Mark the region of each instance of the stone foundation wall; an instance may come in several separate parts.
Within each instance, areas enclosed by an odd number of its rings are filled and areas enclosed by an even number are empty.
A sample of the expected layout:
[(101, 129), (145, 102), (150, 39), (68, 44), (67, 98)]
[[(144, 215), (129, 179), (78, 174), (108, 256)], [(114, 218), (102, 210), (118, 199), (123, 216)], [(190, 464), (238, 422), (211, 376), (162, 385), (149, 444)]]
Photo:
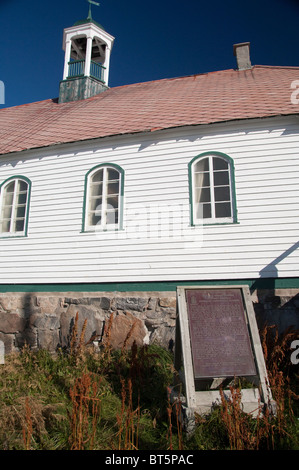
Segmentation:
[[(176, 305), (176, 292), (109, 293), (96, 294), (86, 293), (10, 293), (0, 294), (0, 341), (4, 341), (5, 353), (17, 351), (26, 344), (35, 349), (41, 348), (53, 351), (68, 346), (73, 325), (78, 312), (78, 329), (79, 335), (86, 319), (85, 341), (101, 341), (105, 326), (112, 317), (111, 330), (111, 342), (113, 347), (121, 347), (127, 338), (127, 346), (130, 347), (134, 339), (138, 345), (156, 343), (167, 349), (173, 349), (175, 337)], [(299, 291), (294, 289), (282, 290), (253, 292), (252, 297), (259, 328), (266, 324), (276, 324), (281, 332), (289, 326), (299, 327)]]
[(18, 294), (12, 293), (0, 294), (0, 339), (5, 345), (5, 354), (18, 350), (27, 344), (34, 349), (41, 348), (54, 351), (58, 348), (66, 348), (69, 344), (71, 331), (78, 312), (78, 329), (79, 335), (86, 319), (85, 342), (93, 338), (97, 341), (101, 341), (105, 326), (112, 314), (111, 331), (111, 342), (113, 347), (121, 347), (130, 332), (130, 339), (126, 342), (129, 348), (134, 339), (138, 345), (156, 342), (166, 348), (171, 348), (174, 341), (176, 314), (176, 293), (137, 293), (126, 294), (104, 293), (97, 295), (86, 293), (66, 293)]
[(274, 289), (272, 290), (261, 290), (255, 291), (252, 295), (252, 299), (256, 315), (256, 317), (259, 328), (262, 328), (265, 324), (277, 326), (279, 333), (283, 333), (287, 328), (293, 326), (295, 330), (299, 329), (299, 289)]

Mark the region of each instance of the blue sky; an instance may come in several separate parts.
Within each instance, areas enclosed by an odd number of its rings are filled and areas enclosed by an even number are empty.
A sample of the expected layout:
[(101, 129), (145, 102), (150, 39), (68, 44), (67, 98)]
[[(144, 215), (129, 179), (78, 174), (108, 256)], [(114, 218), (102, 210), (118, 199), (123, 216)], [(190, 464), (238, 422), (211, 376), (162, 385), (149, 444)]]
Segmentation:
[[(175, 77), (226, 69), (235, 68), (235, 58), (233, 54), (233, 43), (251, 42), (251, 64), (299, 66), (299, 0), (203, 0), (100, 0), (100, 7), (92, 6), (93, 16), (115, 39), (111, 57), (109, 86), (115, 86), (158, 79)], [(86, 18), (88, 14), (88, 4), (86, 0), (0, 0), (0, 20), (1, 42), (0, 79), (5, 84), (5, 103), (0, 107), (7, 107), (57, 97), (63, 70), (64, 53), (62, 49), (63, 29), (74, 24), (77, 20)]]

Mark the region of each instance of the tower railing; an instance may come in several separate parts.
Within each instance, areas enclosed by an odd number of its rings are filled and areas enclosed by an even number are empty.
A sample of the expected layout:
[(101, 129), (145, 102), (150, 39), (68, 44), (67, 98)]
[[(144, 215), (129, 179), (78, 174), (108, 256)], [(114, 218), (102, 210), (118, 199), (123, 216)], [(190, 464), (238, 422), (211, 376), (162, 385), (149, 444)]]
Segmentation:
[[(72, 78), (81, 77), (85, 75), (85, 61), (86, 60), (83, 59), (79, 60), (73, 60), (67, 63), (69, 67), (68, 72), (68, 77), (66, 78)], [(104, 73), (105, 67), (104, 67), (100, 64), (96, 62), (91, 60), (90, 67), (90, 76), (102, 82), (104, 82)]]
[(104, 73), (105, 67), (98, 63), (91, 60), (90, 69), (90, 76), (100, 81), (104, 82)]
[(77, 77), (84, 76), (85, 62), (84, 58), (83, 60), (77, 60), (71, 61), (68, 63), (69, 67), (68, 74), (68, 78), (73, 78)]

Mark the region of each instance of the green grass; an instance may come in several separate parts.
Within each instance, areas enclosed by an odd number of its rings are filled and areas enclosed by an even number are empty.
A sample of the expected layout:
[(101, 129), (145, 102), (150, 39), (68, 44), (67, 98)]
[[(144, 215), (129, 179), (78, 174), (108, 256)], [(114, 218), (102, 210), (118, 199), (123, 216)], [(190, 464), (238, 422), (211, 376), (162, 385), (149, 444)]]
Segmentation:
[[(94, 444), (94, 449), (111, 449), (119, 447), (120, 419), (126, 420), (126, 413), (132, 415), (138, 409), (134, 416), (134, 426), (138, 431), (138, 446), (149, 449), (167, 447), (167, 426), (165, 422), (166, 417), (167, 395), (166, 390), (172, 375), (171, 368), (172, 360), (170, 354), (158, 347), (152, 346), (129, 351), (121, 354), (119, 351), (111, 352), (107, 358), (104, 353), (96, 353), (88, 351), (75, 355), (62, 352), (54, 356), (43, 350), (34, 352), (25, 348), (21, 353), (7, 356), (5, 364), (1, 366), (0, 385), (0, 449), (17, 450), (26, 448), (24, 434), (31, 432), (30, 449), (71, 449), (72, 422), (71, 418), (74, 406), (71, 397), (71, 389), (85, 377), (90, 376), (90, 389), (85, 390), (88, 395), (88, 409), (84, 411), (90, 416), (84, 416), (88, 421), (85, 433), (91, 433), (92, 410), (91, 405), (93, 401), (92, 386), (96, 388), (95, 397), (100, 403), (100, 411), (97, 424), (97, 438)], [(132, 393), (129, 397), (128, 386), (132, 382)], [(31, 414), (26, 416), (26, 401)], [(27, 430), (29, 421), (33, 431)]]
[[(195, 432), (190, 436), (185, 434), (180, 425), (169, 401), (168, 390), (173, 378), (173, 358), (170, 353), (155, 345), (144, 347), (133, 347), (129, 350), (113, 351), (108, 347), (96, 352), (92, 349), (78, 347), (68, 351), (59, 351), (55, 356), (44, 350), (34, 352), (25, 347), (20, 353), (7, 356), (5, 364), (0, 366), (0, 450), (59, 450), (84, 449), (109, 450), (128, 449), (161, 450), (173, 449), (198, 450), (249, 449), (299, 449), (298, 370), (288, 368), (288, 374), (275, 392), (278, 399), (284, 402), (279, 416), (262, 416), (257, 420), (238, 411), (236, 402), (229, 403), (229, 407), (218, 406), (208, 416), (202, 417), (197, 416)], [(282, 377), (282, 371), (275, 369), (276, 377)]]

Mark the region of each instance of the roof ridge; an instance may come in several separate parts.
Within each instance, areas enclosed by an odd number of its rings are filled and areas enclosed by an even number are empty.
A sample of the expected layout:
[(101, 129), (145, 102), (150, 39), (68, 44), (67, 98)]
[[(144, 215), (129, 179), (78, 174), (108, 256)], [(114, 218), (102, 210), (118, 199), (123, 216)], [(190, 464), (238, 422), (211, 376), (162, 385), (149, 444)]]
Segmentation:
[[(37, 105), (43, 103), (48, 103), (59, 104), (59, 108), (61, 105), (65, 107), (70, 104), (79, 103), (83, 104), (85, 102), (96, 100), (103, 97), (107, 93), (127, 88), (147, 85), (155, 83), (170, 82), (181, 80), (187, 80), (193, 78), (204, 76), (208, 76), (214, 74), (218, 74), (232, 72), (246, 72), (247, 70), (240, 71), (234, 68), (229, 69), (217, 70), (186, 75), (151, 80), (140, 82), (126, 84), (122, 85), (118, 85), (114, 87), (108, 88), (106, 91), (83, 100), (75, 101), (64, 103), (59, 103), (57, 97), (43, 100), (34, 101), (29, 103), (25, 103), (13, 106), (6, 107), (4, 108), (0, 108), (0, 112), (12, 108), (16, 109), (28, 106)], [(299, 70), (299, 66), (291, 66), (269, 65), (263, 65), (257, 64), (252, 66), (249, 70), (258, 69), (282, 69)]]
[[(171, 77), (145, 81), (143, 82), (138, 82), (129, 84), (119, 85), (115, 87), (110, 88), (107, 91), (115, 89), (123, 88), (138, 85), (168, 81), (181, 80), (195, 77), (204, 75), (217, 74), (225, 72), (231, 72), (235, 71), (239, 72), (243, 72), (245, 70), (239, 70), (236, 68), (230, 68), (228, 69), (218, 70), (214, 70), (205, 72), (201, 72), (193, 74), (184, 75), (175, 77)], [(252, 66), (249, 70), (256, 68), (272, 68), (293, 69), (299, 69), (299, 66), (291, 66), (269, 65), (257, 65)]]
[[(217, 73), (233, 71), (236, 69), (225, 69), (223, 70), (219, 70), (204, 72), (202, 72), (194, 74), (184, 75), (175, 77), (171, 77), (151, 80), (141, 82), (129, 83), (131, 84), (118, 85), (114, 87), (109, 88), (107, 91), (118, 89), (125, 88), (133, 86), (143, 85), (153, 83), (158, 83), (168, 81), (182, 80), (190, 78), (194, 78), (198, 76), (206, 75), (214, 73)], [(91, 99), (101, 95), (106, 92), (104, 92), (86, 99)]]

